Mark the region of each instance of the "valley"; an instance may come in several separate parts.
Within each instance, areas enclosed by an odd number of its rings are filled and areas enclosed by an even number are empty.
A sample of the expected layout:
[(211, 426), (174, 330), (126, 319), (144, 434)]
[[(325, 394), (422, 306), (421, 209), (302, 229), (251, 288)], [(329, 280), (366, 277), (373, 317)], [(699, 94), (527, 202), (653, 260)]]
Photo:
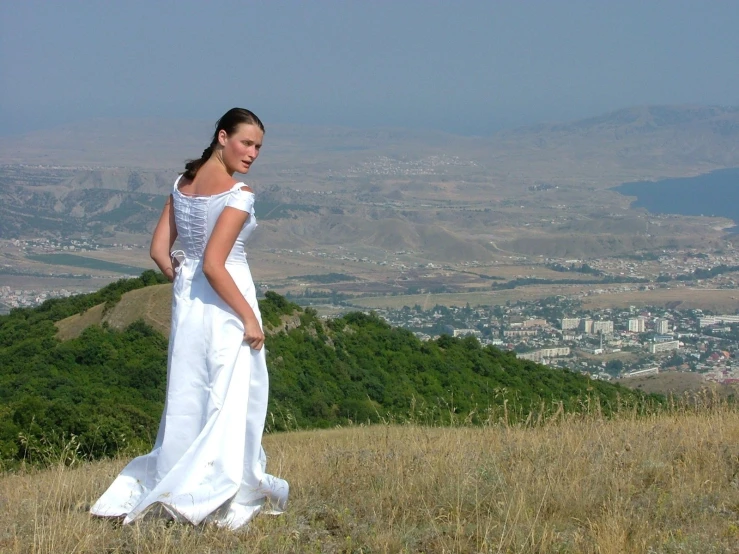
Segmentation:
[[(331, 293), (351, 297), (385, 297), (365, 304), (392, 303), (418, 295), (471, 295), (477, 303), (527, 297), (531, 286), (491, 292), (492, 284), (527, 277), (555, 280), (545, 266), (570, 260), (614, 265), (632, 254), (658, 253), (679, 259), (685, 252), (733, 253), (730, 218), (653, 213), (631, 206), (632, 197), (621, 196), (613, 187), (622, 183), (692, 175), (738, 165), (739, 109), (686, 106), (654, 106), (627, 109), (575, 122), (543, 124), (480, 138), (398, 129), (355, 129), (276, 125), (267, 129), (264, 152), (246, 179), (258, 193), (256, 213), (260, 228), (249, 248), (255, 278), (266, 288), (295, 295)], [(87, 122), (0, 140), (0, 272), (7, 285), (23, 280), (25, 290), (43, 290), (61, 278), (76, 291), (90, 291), (120, 277), (154, 267), (148, 256), (149, 235), (185, 156), (198, 151), (207, 127), (203, 122), (124, 120)], [(594, 284), (554, 284), (541, 294), (585, 294)], [(315, 283), (297, 277), (331, 273), (349, 275), (345, 282)], [(117, 138), (115, 150), (102, 139), (112, 128)]]

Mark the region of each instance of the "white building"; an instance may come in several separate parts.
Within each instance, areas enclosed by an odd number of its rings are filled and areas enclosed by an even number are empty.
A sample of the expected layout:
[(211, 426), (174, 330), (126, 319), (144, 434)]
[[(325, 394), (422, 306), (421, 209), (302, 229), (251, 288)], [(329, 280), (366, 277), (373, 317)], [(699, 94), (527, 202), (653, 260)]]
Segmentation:
[(453, 336), (456, 337), (470, 336), (481, 337), (481, 332), (476, 329), (453, 329)]
[(675, 340), (676, 341), (672, 341), (657, 343), (653, 343), (649, 345), (649, 352), (653, 354), (667, 351), (679, 349), (679, 341)]
[(584, 352), (588, 354), (596, 355), (600, 355), (604, 353), (604, 352), (603, 348), (597, 347), (595, 348), (581, 348), (582, 352)]
[(507, 329), (503, 331), (503, 337), (521, 337), (536, 336), (539, 332), (535, 329)]
[(563, 318), (561, 321), (561, 330), (577, 329), (580, 323), (580, 318)]
[(545, 319), (528, 319), (523, 322), (522, 325), (523, 328), (539, 327), (543, 327), (547, 325), (547, 323)]
[(651, 367), (653, 368), (648, 368), (632, 371), (624, 374), (622, 377), (627, 378), (657, 374), (659, 373), (659, 367)]
[(739, 323), (739, 315), (721, 315), (719, 316), (708, 316), (699, 318), (699, 325), (702, 327), (713, 325), (721, 323)]
[(597, 333), (606, 334), (613, 334), (614, 328), (613, 321), (593, 321), (593, 334), (599, 334)]
[(555, 357), (568, 356), (570, 353), (570, 347), (558, 347), (556, 348), (548, 348), (526, 353), (517, 354), (517, 358), (539, 362), (544, 359)]
[(656, 321), (655, 326), (655, 330), (657, 334), (663, 335), (669, 333), (669, 320), (661, 318)]
[(642, 316), (637, 318), (629, 319), (628, 322), (628, 330), (631, 332), (640, 333), (644, 333), (646, 329), (645, 319)]

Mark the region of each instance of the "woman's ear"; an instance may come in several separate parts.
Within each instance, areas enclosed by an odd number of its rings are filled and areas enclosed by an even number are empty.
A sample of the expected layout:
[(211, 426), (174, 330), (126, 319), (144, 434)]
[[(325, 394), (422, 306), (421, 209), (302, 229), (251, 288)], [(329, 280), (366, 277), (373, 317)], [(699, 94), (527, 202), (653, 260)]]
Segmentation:
[(218, 133), (218, 142), (221, 146), (225, 146), (228, 135), (225, 130), (221, 129)]

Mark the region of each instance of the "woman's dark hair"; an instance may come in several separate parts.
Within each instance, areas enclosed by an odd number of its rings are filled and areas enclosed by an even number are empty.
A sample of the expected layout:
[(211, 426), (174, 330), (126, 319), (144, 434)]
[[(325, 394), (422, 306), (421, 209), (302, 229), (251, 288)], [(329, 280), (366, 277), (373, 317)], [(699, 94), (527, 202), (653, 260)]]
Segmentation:
[(187, 160), (183, 174), (186, 179), (193, 180), (195, 176), (200, 168), (212, 155), (215, 147), (218, 143), (218, 135), (221, 130), (225, 130), (228, 136), (234, 133), (239, 125), (244, 124), (256, 125), (264, 134), (265, 130), (263, 123), (254, 113), (249, 110), (241, 108), (232, 108), (223, 115), (216, 123), (215, 130), (210, 145), (203, 152), (200, 158)]

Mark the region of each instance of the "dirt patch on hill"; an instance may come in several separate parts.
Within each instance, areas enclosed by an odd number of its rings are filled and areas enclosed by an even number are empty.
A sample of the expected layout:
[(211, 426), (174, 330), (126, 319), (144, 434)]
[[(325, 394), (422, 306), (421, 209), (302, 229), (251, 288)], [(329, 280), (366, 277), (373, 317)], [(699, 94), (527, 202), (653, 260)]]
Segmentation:
[(141, 319), (165, 336), (169, 336), (171, 307), (171, 285), (165, 284), (142, 288), (124, 294), (119, 302), (111, 309), (105, 311), (103, 303), (91, 308), (82, 313), (71, 316), (57, 322), (57, 337), (63, 340), (67, 340), (78, 337), (89, 325), (101, 325), (105, 323), (116, 329), (124, 329), (133, 322)]
[[(106, 312), (103, 304), (92, 307), (81, 314), (77, 314), (56, 322), (58, 331), (56, 337), (62, 340), (69, 340), (77, 337), (89, 326), (107, 323), (110, 327), (121, 330), (140, 319), (165, 336), (169, 337), (171, 323), (172, 287), (169, 283), (139, 289), (126, 293), (114, 307)], [(273, 329), (268, 327), (264, 330), (267, 334), (290, 330), (300, 325), (300, 320), (298, 315), (293, 314), (281, 317), (281, 324)]]
[(640, 390), (647, 393), (655, 393), (680, 397), (693, 395), (705, 391), (709, 394), (715, 393), (722, 397), (735, 393), (736, 389), (732, 386), (706, 381), (701, 374), (686, 372), (665, 372), (653, 375), (620, 379), (616, 382), (629, 388)]

